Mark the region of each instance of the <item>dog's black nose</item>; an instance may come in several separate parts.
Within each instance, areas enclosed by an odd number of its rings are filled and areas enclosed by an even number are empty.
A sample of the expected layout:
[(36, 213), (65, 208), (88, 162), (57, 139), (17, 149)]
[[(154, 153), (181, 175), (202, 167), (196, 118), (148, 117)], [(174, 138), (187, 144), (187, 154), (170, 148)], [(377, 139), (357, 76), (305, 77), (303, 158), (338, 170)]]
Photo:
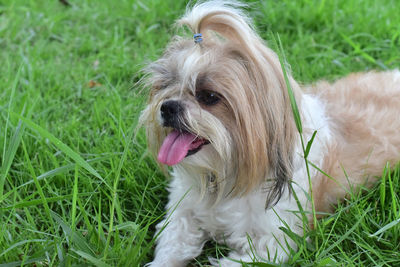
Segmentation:
[(164, 126), (169, 126), (174, 127), (178, 126), (176, 124), (179, 120), (179, 116), (183, 116), (182, 115), (184, 109), (183, 106), (179, 101), (173, 100), (167, 100), (162, 104), (160, 109), (161, 113), (161, 117), (163, 118), (164, 122)]

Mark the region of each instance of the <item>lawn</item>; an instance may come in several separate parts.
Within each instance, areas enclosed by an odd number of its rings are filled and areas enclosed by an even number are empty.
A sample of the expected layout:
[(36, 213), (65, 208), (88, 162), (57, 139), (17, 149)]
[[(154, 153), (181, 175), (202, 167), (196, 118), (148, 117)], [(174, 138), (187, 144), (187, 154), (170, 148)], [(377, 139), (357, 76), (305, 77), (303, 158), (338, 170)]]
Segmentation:
[[(147, 152), (143, 130), (136, 127), (139, 114), (145, 104), (148, 89), (136, 84), (141, 77), (140, 70), (149, 62), (157, 58), (175, 31), (170, 25), (184, 12), (186, 3), (173, 0), (70, 1), (68, 6), (59, 1), (31, 0), (0, 0), (0, 267), (23, 266), (140, 266), (152, 259), (154, 226), (162, 216), (167, 197), (166, 190), (167, 180)], [(400, 67), (400, 1), (394, 0), (280, 0), (252, 1), (250, 11), (261, 36), (268, 41), (279, 35), (294, 77), (305, 84), (323, 78), (331, 80), (356, 71), (393, 69)], [(400, 168), (391, 165), (393, 172), (385, 169), (375, 188), (350, 197), (339, 205), (335, 213), (320, 221), (315, 230), (308, 233), (310, 243), (299, 237), (300, 250), (293, 253), (290, 265), (305, 266), (400, 266)], [(207, 264), (207, 256), (219, 257), (228, 250), (223, 246), (208, 242), (204, 255), (192, 262), (195, 267)]]

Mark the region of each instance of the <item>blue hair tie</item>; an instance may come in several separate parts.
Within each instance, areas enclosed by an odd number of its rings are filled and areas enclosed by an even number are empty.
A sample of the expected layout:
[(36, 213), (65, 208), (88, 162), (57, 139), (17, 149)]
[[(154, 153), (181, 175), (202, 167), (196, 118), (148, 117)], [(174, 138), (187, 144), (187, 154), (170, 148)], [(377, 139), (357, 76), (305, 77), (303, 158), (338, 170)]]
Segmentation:
[(201, 43), (203, 41), (202, 36), (202, 34), (200, 33), (195, 34), (193, 36), (195, 44), (196, 43)]

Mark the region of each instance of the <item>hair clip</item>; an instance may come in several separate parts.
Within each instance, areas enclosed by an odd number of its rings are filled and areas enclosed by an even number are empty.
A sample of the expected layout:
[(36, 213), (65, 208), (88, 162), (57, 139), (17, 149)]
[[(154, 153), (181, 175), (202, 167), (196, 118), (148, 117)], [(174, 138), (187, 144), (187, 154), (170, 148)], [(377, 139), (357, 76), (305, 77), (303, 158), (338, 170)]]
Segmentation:
[(200, 33), (195, 34), (193, 36), (195, 44), (196, 43), (201, 43), (203, 41), (202, 36), (202, 34)]

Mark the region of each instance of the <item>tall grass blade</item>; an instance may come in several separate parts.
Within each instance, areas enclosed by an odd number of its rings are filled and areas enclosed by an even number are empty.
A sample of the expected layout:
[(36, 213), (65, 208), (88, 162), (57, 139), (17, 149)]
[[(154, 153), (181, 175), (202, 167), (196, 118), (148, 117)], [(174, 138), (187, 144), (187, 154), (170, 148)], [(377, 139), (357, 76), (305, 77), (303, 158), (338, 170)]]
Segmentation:
[(279, 35), (277, 37), (278, 41), (278, 45), (279, 51), (278, 55), (281, 67), (284, 77), (290, 102), (297, 130), (301, 135), (303, 131), (301, 119), (300, 114), (295, 97), (293, 90), (291, 86), (287, 72), (285, 65), (287, 61), (284, 53), (281, 41)]
[(5, 165), (6, 155), (7, 134), (9, 122), (11, 106), (12, 103), (14, 98), (16, 88), (19, 80), (22, 67), (22, 65), (21, 65), (18, 70), (15, 76), (13, 83), (11, 87), (11, 91), (10, 98), (8, 104), (8, 110), (5, 128), (4, 135), (5, 139), (4, 140), (3, 148), (2, 165)]
[[(22, 261), (15, 261), (13, 262), (12, 262), (0, 264), (0, 267), (18, 267), (22, 266)], [(28, 264), (41, 262), (45, 260), (47, 258), (45, 257), (37, 257), (39, 258), (28, 259), (24, 261), (24, 264)], [(37, 265), (33, 265), (31, 266), (35, 266)], [(28, 266), (30, 266), (29, 264)]]
[(306, 148), (304, 152), (304, 157), (307, 158), (309, 154), (312, 144), (316, 135), (317, 131), (314, 131), (312, 136), (310, 140), (308, 142)]
[(1, 257), (6, 254), (11, 250), (15, 248), (23, 245), (29, 243), (37, 243), (48, 242), (48, 240), (44, 239), (29, 239), (31, 240), (26, 240), (20, 241), (12, 245), (5, 250), (1, 253), (0, 252), (0, 257)]
[(86, 241), (79, 233), (72, 230), (64, 221), (59, 215), (53, 212), (52, 211), (52, 216), (55, 221), (62, 227), (64, 233), (72, 243), (76, 245), (77, 248), (85, 253), (94, 257), (95, 253), (93, 252), (95, 251)]
[(398, 219), (391, 222), (387, 224), (379, 230), (373, 234), (369, 235), (369, 237), (373, 237), (379, 235), (384, 232), (400, 223), (400, 218), (398, 218)]
[(360, 217), (356, 223), (343, 235), (335, 242), (328, 247), (328, 248), (324, 250), (319, 254), (319, 258), (324, 258), (326, 254), (327, 254), (335, 247), (340, 246), (340, 243), (348, 237), (359, 225), (363, 220), (365, 216), (369, 213), (371, 209), (367, 209)]
[(113, 266), (109, 265), (106, 263), (95, 257), (94, 257), (91, 255), (82, 251), (77, 250), (73, 249), (70, 249), (74, 252), (80, 256), (93, 264), (97, 267), (111, 267)]
[(40, 135), (46, 138), (52, 142), (56, 147), (68, 156), (73, 160), (80, 166), (85, 169), (90, 173), (102, 181), (107, 187), (111, 188), (98, 172), (89, 164), (78, 154), (75, 152), (68, 146), (49, 132), (44, 129), (30, 120), (19, 115), (14, 113), (14, 114), (22, 120), (27, 126), (33, 130), (37, 131)]
[(24, 128), (21, 122), (20, 120), (11, 139), (4, 158), (4, 162), (1, 168), (0, 181), (0, 198), (2, 198), (4, 190), (4, 184), (12, 163), (14, 159), (15, 155), (20, 143), (24, 130)]

